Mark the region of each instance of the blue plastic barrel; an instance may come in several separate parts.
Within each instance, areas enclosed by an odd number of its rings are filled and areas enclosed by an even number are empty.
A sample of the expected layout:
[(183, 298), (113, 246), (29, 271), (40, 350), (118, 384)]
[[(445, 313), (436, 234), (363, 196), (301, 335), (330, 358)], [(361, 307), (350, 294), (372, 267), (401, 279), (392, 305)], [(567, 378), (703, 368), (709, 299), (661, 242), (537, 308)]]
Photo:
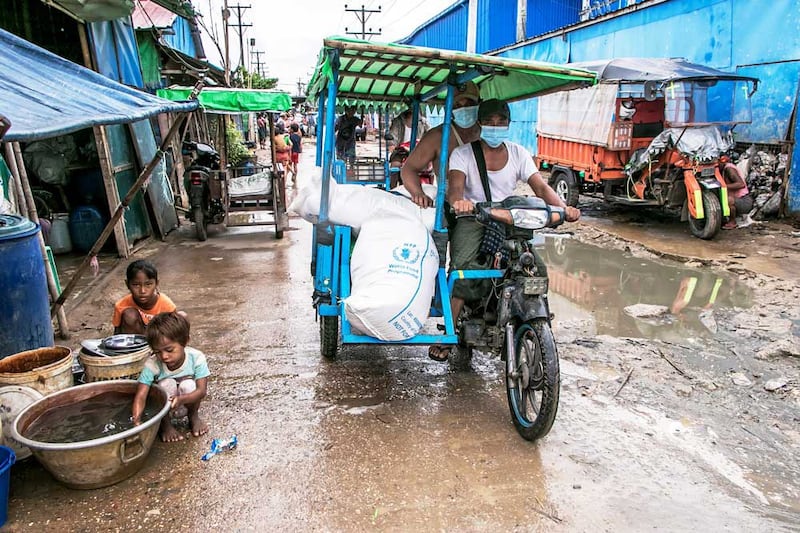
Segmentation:
[(82, 252), (88, 252), (92, 247), (100, 236), (105, 226), (104, 218), (99, 210), (95, 206), (86, 205), (77, 207), (71, 212), (69, 221), (70, 233), (73, 249)]
[(0, 215), (0, 359), (13, 354), (54, 344), (54, 336), (49, 307), (49, 298), (44, 260), (38, 240), (39, 226), (25, 218), (15, 215)]
[(11, 467), (15, 462), (16, 458), (15, 453), (11, 448), (0, 445), (0, 528), (7, 522), (7, 516), (9, 495), (10, 483), (10, 475)]

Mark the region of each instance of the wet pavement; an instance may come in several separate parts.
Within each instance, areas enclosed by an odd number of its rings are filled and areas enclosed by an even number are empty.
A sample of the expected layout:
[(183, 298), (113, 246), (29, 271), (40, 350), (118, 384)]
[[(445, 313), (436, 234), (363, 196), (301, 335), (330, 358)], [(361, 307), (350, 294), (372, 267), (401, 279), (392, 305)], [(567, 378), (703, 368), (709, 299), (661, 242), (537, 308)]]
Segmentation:
[[(558, 416), (550, 435), (535, 444), (519, 438), (510, 420), (499, 361), (477, 354), (467, 372), (428, 360), (424, 347), (347, 346), (333, 362), (320, 357), (318, 328), (311, 305), (310, 225), (293, 217), (283, 239), (276, 240), (270, 227), (230, 228), (211, 226), (208, 242), (196, 242), (192, 226), (183, 226), (164, 243), (154, 242), (139, 253), (158, 266), (161, 288), (191, 317), (191, 343), (208, 354), (212, 375), (202, 414), (212, 426), (209, 436), (172, 444), (157, 443), (143, 469), (131, 479), (105, 489), (78, 492), (60, 486), (32, 459), (13, 467), (8, 530), (85, 531), (181, 529), (361, 531), (365, 530), (568, 531), (615, 531), (668, 530), (793, 531), (800, 522), (798, 357), (791, 354), (797, 310), (797, 282), (750, 272), (726, 259), (676, 259), (675, 250), (660, 254), (607, 232), (604, 221), (587, 219), (571, 238), (547, 239), (542, 249), (550, 270), (555, 333), (561, 358), (562, 392)], [(70, 313), (76, 339), (109, 332), (112, 303), (124, 294), (122, 263), (104, 276)], [(669, 309), (655, 324), (632, 318), (624, 308), (637, 303), (663, 305)], [(239, 448), (200, 462), (211, 438), (238, 434)], [(788, 383), (774, 392), (765, 391), (764, 382), (783, 376)], [(306, 153), (304, 163), (309, 169), (314, 154)]]

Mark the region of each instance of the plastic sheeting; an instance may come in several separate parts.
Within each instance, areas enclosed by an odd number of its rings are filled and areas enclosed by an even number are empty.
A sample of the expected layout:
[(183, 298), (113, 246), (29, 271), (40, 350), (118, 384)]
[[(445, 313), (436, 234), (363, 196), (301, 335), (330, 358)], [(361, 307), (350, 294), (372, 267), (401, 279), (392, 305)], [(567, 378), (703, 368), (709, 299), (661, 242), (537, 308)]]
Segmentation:
[(137, 87), (144, 87), (136, 42), (135, 33), (130, 22), (130, 18), (102, 22), (98, 22), (87, 25), (90, 41), (94, 49), (98, 71), (107, 77), (118, 82)]
[[(293, 107), (289, 93), (257, 89), (218, 88), (208, 88), (200, 92), (199, 99), (200, 104), (206, 112), (217, 113), (237, 113), (271, 111), (286, 111)], [(157, 91), (158, 96), (175, 101), (182, 101), (187, 99), (192, 89), (188, 88), (175, 87), (168, 89), (161, 89)]]
[(723, 135), (717, 127), (710, 126), (699, 128), (668, 128), (655, 137), (648, 147), (644, 150), (635, 154), (630, 161), (630, 166), (625, 168), (627, 172), (632, 173), (644, 167), (652, 160), (656, 160), (661, 153), (668, 147), (674, 146), (678, 151), (684, 154), (689, 154), (700, 161), (709, 162), (724, 154), (734, 146), (733, 140), (729, 134)]
[(191, 111), (197, 108), (196, 102), (171, 102), (120, 84), (92, 71), (53, 54), (8, 32), (0, 30), (0, 48), (5, 52), (0, 55), (0, 112), (10, 119), (12, 126), (4, 138), (5, 141), (30, 141), (65, 134), (96, 125), (127, 123), (165, 112)]
[(538, 133), (553, 138), (583, 142), (598, 145), (606, 145), (614, 118), (615, 103), (618, 89), (617, 84), (599, 84), (589, 88), (546, 95), (539, 98), (539, 121), (537, 127)]

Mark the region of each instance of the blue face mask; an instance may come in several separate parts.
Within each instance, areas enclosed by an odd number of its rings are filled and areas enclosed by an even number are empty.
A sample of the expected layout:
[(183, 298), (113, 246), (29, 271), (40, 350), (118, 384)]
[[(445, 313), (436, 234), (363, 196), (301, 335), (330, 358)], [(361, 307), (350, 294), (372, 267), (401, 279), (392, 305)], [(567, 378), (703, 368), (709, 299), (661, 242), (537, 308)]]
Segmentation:
[(470, 106), (456, 109), (453, 109), (453, 121), (459, 128), (467, 128), (473, 126), (477, 120), (478, 116), (478, 106)]
[(482, 126), (481, 131), (481, 137), (491, 148), (496, 148), (504, 142), (508, 140), (509, 132), (509, 126)]

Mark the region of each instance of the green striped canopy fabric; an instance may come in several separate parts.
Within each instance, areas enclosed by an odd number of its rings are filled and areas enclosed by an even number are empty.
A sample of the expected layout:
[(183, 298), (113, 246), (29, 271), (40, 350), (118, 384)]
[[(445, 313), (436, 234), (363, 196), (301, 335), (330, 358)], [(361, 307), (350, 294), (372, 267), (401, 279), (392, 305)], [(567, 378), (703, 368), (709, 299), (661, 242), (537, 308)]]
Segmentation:
[[(201, 91), (198, 99), (201, 107), (208, 112), (215, 113), (237, 113), (271, 111), (288, 111), (292, 106), (291, 96), (285, 92), (257, 89), (223, 88), (206, 88)], [(156, 92), (159, 97), (174, 101), (187, 101), (193, 88), (179, 87), (165, 89), (160, 89)]]
[(596, 74), (587, 70), (548, 63), (513, 59), (477, 54), (405, 45), (376, 43), (343, 37), (330, 37), (324, 39), (317, 66), (307, 90), (308, 97), (315, 98), (326, 89), (328, 82), (333, 80), (334, 60), (339, 62), (338, 103), (409, 102), (416, 95), (424, 94), (438, 87), (442, 89), (431, 99), (430, 104), (441, 104), (446, 96), (445, 83), (451, 73), (460, 74), (473, 69), (480, 73), (472, 80), (479, 86), (482, 99), (498, 98), (509, 102), (561, 90), (595, 84)]

